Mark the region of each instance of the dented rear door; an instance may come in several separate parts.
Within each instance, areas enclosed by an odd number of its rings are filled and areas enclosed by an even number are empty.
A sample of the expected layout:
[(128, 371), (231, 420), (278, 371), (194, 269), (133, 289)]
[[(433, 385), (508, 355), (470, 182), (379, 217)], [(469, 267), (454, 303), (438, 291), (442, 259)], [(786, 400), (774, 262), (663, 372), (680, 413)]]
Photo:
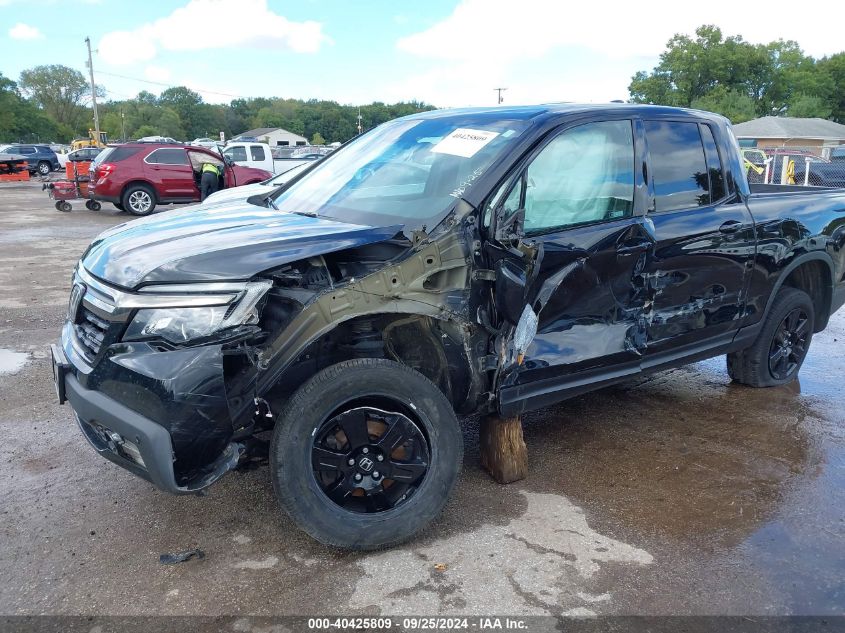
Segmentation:
[(649, 296), (649, 308), (646, 313), (649, 357), (675, 354), (681, 346), (707, 346), (731, 338), (744, 311), (746, 282), (754, 261), (756, 245), (751, 215), (742, 199), (730, 190), (724, 177), (723, 160), (717, 148), (718, 131), (703, 123), (691, 120), (653, 120), (644, 122), (649, 152), (649, 174), (654, 196), (653, 206), (647, 216), (658, 244), (643, 274), (643, 281)]

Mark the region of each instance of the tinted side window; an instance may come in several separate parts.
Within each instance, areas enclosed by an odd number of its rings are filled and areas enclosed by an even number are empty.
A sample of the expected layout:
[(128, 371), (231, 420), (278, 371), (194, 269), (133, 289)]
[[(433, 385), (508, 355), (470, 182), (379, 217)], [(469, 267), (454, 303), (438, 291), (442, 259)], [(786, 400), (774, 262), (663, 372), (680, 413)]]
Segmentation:
[(710, 202), (715, 202), (720, 200), (725, 197), (726, 193), (724, 171), (712, 130), (709, 125), (702, 125), (701, 130), (704, 146), (709, 179), (709, 184)]
[(225, 150), (223, 154), (229, 157), (236, 162), (247, 161), (246, 148), (242, 146), (237, 146)]
[(163, 148), (156, 150), (149, 155), (146, 160), (149, 163), (173, 165), (188, 165), (189, 163), (185, 149), (167, 148)]
[[(109, 162), (117, 162), (123, 160), (132, 156), (139, 152), (141, 148), (121, 147), (117, 147), (112, 149), (110, 154), (107, 155)], [(100, 158), (99, 153), (96, 158)]]
[(18, 153), (26, 155), (32, 155), (36, 153), (36, 149), (33, 147), (22, 146), (18, 148)]
[[(525, 231), (534, 232), (630, 216), (633, 211), (634, 179), (634, 149), (631, 121), (624, 120), (590, 123), (567, 130), (552, 140), (531, 162), (525, 175), (524, 207), (525, 211)], [(516, 202), (511, 195), (506, 202), (512, 206)]]
[(656, 198), (656, 211), (661, 212), (695, 207), (708, 204), (710, 200), (708, 175), (703, 146), (697, 122), (646, 121), (645, 125), (650, 157), (650, 167), (654, 182)]
[(265, 157), (264, 147), (258, 145), (254, 145), (250, 146), (251, 156), (253, 161), (264, 161)]

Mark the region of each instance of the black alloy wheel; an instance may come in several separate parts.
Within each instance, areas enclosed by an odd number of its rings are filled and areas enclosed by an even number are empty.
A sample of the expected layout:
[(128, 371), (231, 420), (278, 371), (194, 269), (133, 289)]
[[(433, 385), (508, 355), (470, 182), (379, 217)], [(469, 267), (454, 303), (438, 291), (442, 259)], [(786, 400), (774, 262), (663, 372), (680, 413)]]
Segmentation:
[(279, 504), (301, 529), (323, 544), (357, 550), (372, 550), (403, 542), (426, 527), (443, 510), (457, 479), (463, 456), (463, 435), (454, 411), (445, 394), (424, 375), (396, 361), (378, 358), (348, 360), (326, 367), (304, 382), (288, 400), (277, 418), (270, 450), (270, 471)]
[(365, 513), (377, 513), (399, 507), (409, 499), (422, 483), (428, 470), (430, 451), (428, 441), (417, 423), (403, 413), (365, 406), (348, 409), (331, 417), (322, 424), (315, 434), (312, 449), (312, 465), (315, 478), (323, 493), (334, 503), (349, 511)]
[(814, 303), (807, 293), (794, 287), (782, 287), (778, 292), (762, 323), (761, 329), (756, 339), (749, 347), (732, 352), (727, 355), (727, 367), (729, 375), (736, 382), (755, 387), (771, 387), (788, 383), (796, 378), (810, 348), (816, 320)]
[(792, 377), (798, 370), (807, 352), (807, 343), (810, 332), (810, 321), (809, 316), (800, 306), (788, 313), (783, 319), (776, 330), (769, 349), (768, 365), (770, 373), (775, 380), (781, 381)]

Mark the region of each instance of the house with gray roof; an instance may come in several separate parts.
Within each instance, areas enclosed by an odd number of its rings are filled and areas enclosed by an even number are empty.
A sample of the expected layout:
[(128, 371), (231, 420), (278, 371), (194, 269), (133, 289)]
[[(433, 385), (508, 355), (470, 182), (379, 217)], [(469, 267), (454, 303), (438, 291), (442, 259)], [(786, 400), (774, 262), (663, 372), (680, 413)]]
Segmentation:
[(265, 142), (274, 147), (299, 146), (303, 146), (308, 144), (308, 140), (304, 137), (280, 128), (265, 127), (248, 130), (236, 136), (233, 140), (240, 140), (244, 138), (248, 139), (253, 138), (261, 142)]
[(805, 118), (768, 116), (733, 125), (733, 130), (741, 145), (762, 148), (798, 148), (807, 149), (820, 156), (828, 157), (832, 149), (845, 143), (845, 125), (819, 118)]

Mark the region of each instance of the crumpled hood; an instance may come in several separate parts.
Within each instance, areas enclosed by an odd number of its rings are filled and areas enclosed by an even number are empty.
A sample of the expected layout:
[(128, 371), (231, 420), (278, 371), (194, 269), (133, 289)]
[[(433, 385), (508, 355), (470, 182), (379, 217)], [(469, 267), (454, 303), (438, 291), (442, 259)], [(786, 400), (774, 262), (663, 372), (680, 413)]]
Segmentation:
[(263, 271), (292, 261), (390, 239), (401, 230), (402, 226), (378, 227), (349, 224), (328, 219), (298, 215), (259, 207), (241, 201), (204, 208), (197, 207), (168, 212), (118, 225), (98, 236), (87, 249), (81, 260), (82, 265), (92, 274), (110, 283), (129, 289), (149, 283), (245, 280)]

